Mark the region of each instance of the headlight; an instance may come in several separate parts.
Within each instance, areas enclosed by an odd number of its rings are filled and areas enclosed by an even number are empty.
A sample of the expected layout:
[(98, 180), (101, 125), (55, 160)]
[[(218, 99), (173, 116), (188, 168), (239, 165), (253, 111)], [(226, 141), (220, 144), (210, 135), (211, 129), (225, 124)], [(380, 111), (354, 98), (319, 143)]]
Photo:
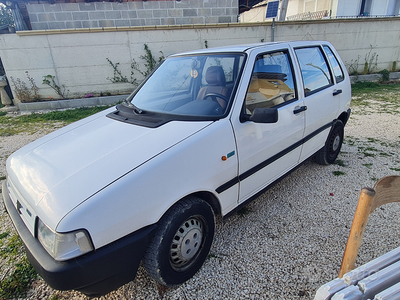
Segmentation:
[(58, 233), (48, 228), (39, 218), (38, 223), (38, 239), (42, 245), (51, 256), (55, 259), (59, 261), (64, 261), (84, 254), (93, 250), (92, 244), (88, 234), (85, 230), (78, 230), (73, 232), (65, 233)]

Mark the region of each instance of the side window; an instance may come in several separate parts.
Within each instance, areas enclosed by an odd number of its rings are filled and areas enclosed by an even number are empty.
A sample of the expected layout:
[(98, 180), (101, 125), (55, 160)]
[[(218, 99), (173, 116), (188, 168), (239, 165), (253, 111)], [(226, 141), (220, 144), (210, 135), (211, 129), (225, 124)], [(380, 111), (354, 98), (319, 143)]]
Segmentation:
[(288, 54), (286, 51), (278, 51), (278, 52), (263, 54), (258, 56), (254, 67), (250, 83), (247, 91), (245, 103), (246, 107), (246, 113), (251, 114), (255, 108), (268, 108), (278, 105), (295, 98), (294, 80), (291, 66)]
[(302, 75), (304, 86), (304, 91), (306, 96), (307, 96), (326, 87), (330, 86), (333, 82), (329, 70), (329, 68), (320, 48), (318, 47), (309, 47), (305, 48), (299, 48), (295, 50), (299, 63)]
[(324, 49), (327, 55), (329, 61), (333, 69), (333, 72), (337, 83), (343, 81), (344, 79), (344, 75), (342, 70), (337, 59), (331, 50), (328, 46), (324, 46)]

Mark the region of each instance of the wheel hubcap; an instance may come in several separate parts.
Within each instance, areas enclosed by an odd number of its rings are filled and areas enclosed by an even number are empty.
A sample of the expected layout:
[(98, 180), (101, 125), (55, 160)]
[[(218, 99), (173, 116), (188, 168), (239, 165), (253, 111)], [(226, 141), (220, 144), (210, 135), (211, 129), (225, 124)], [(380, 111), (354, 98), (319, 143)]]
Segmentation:
[(175, 234), (171, 245), (170, 254), (170, 259), (172, 267), (176, 269), (180, 269), (188, 265), (193, 257), (198, 253), (201, 247), (203, 235), (203, 229), (202, 222), (196, 218), (188, 218), (179, 228)]
[(340, 143), (340, 137), (341, 136), (337, 135), (336, 136), (334, 139), (332, 147), (333, 152), (336, 152), (339, 147)]

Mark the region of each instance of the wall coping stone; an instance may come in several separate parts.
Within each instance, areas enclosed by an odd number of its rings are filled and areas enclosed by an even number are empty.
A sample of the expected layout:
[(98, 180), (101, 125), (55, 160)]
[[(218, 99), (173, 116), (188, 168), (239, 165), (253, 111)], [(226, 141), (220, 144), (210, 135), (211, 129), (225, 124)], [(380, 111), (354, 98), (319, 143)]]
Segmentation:
[(54, 110), (57, 109), (68, 109), (84, 107), (88, 107), (109, 105), (113, 105), (125, 99), (129, 95), (118, 95), (116, 96), (111, 96), (97, 97), (74, 99), (56, 100), (52, 100), (37, 102), (23, 103), (19, 103), (18, 107), (21, 112), (28, 111)]

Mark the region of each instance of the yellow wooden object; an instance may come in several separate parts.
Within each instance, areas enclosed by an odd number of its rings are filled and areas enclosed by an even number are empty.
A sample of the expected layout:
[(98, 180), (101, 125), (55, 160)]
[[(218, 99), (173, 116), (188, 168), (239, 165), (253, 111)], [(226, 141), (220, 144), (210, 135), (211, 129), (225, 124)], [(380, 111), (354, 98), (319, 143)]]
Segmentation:
[(382, 205), (394, 202), (400, 202), (400, 176), (395, 175), (393, 176), (388, 176), (383, 178), (376, 183), (373, 189), (369, 188), (363, 188), (361, 192), (348, 239), (343, 257), (341, 266), (338, 277), (342, 278), (344, 274), (354, 269), (356, 260), (370, 213), (371, 213), (378, 207)]

